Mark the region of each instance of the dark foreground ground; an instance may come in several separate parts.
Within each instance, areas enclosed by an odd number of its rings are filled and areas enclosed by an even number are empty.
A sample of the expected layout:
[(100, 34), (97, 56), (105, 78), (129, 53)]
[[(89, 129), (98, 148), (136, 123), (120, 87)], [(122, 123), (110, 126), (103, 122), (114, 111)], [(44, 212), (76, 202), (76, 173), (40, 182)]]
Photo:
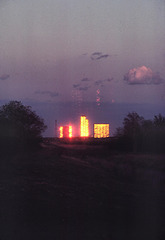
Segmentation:
[(67, 144), (58, 149), (53, 143), (45, 145), (45, 147), (35, 152), (22, 153), (10, 155), (1, 156), (0, 168), (0, 240), (47, 240), (89, 240), (114, 240), (118, 239), (163, 240), (165, 236), (165, 156), (159, 155), (112, 154), (99, 146), (87, 146), (83, 145), (75, 146)]

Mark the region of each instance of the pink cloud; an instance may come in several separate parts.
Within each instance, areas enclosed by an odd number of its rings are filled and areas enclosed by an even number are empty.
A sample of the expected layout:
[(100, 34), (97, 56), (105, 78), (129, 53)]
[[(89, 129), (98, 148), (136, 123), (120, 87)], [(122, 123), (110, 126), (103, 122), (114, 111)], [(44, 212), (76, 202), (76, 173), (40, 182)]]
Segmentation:
[(163, 79), (160, 77), (159, 73), (155, 73), (149, 68), (145, 66), (141, 66), (141, 67), (134, 68), (129, 70), (128, 73), (125, 74), (124, 79), (129, 84), (158, 84), (162, 83)]

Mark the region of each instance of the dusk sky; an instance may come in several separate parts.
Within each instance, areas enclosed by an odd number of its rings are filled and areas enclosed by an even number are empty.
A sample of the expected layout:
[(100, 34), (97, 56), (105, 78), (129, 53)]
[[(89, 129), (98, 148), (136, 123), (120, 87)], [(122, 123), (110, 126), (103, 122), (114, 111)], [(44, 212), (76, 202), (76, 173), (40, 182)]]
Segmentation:
[(100, 104), (104, 102), (115, 103), (150, 103), (163, 104), (165, 101), (165, 25), (165, 0), (159, 0), (71, 0), (0, 0), (0, 99), (5, 101), (14, 100), (48, 103), (66, 102), (71, 101), (76, 103), (89, 102), (96, 102)]

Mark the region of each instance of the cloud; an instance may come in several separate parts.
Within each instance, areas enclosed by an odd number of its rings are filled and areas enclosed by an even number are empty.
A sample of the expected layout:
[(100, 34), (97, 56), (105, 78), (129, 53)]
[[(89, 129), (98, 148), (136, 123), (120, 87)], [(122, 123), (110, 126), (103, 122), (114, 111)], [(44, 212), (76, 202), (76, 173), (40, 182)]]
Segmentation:
[(108, 82), (110, 82), (114, 79), (112, 78), (106, 78), (108, 79), (100, 80), (95, 81), (95, 85), (97, 86), (101, 85), (104, 86), (103, 83)]
[(158, 84), (162, 83), (163, 79), (160, 77), (159, 73), (154, 73), (151, 69), (146, 67), (147, 66), (141, 66), (141, 67), (130, 69), (124, 76), (124, 80), (129, 84)]
[(59, 95), (59, 93), (58, 92), (44, 91), (37, 91), (34, 93), (44, 95), (48, 95), (53, 98), (54, 97), (58, 97)]
[(91, 86), (87, 86), (83, 87), (79, 87), (79, 91), (87, 91), (90, 87)]
[(46, 94), (48, 94), (52, 97), (58, 97), (59, 95), (59, 93), (57, 92), (49, 92)]
[(5, 80), (9, 78), (11, 76), (8, 74), (4, 74), (0, 76), (0, 80)]
[(97, 55), (101, 55), (103, 53), (101, 52), (96, 52), (92, 53), (93, 56)]
[(110, 78), (108, 78), (103, 81), (107, 82), (111, 82), (114, 78), (112, 77)]
[(82, 82), (86, 82), (91, 80), (87, 78), (86, 78), (81, 79)]
[(97, 85), (97, 86), (103, 83), (103, 80), (97, 80), (96, 82), (95, 80), (95, 85)]
[(77, 83), (72, 85), (73, 87), (74, 88), (81, 91), (85, 91), (88, 90), (89, 86), (88, 87), (86, 83), (90, 81), (90, 79), (88, 78), (84, 78), (80, 80), (80, 83)]
[(98, 57), (102, 55), (102, 52), (95, 52), (91, 54), (91, 58), (92, 60), (96, 60)]
[(100, 60), (100, 59), (109, 57), (111, 55), (107, 54), (103, 54), (105, 55), (101, 55), (96, 58), (96, 60)]
[(95, 52), (91, 54), (91, 59), (94, 60), (100, 60), (101, 59), (110, 57), (112, 55), (106, 54), (101, 53), (103, 52)]
[(80, 84), (73, 84), (73, 88), (77, 88), (80, 87)]

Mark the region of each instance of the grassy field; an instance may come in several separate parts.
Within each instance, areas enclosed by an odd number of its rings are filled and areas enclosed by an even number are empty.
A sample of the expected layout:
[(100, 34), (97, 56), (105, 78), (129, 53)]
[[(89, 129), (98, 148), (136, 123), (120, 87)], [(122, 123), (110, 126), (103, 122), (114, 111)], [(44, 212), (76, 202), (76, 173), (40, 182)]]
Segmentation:
[(53, 142), (46, 142), (42, 148), (36, 151), (16, 154), (7, 154), (1, 157), (0, 168), (0, 240), (30, 240), (47, 240), (73, 240), (93, 240), (138, 239), (163, 240), (165, 235), (165, 156), (145, 154), (142, 155), (114, 153), (100, 145), (92, 146), (83, 144), (79, 145), (65, 144), (57, 144)]

